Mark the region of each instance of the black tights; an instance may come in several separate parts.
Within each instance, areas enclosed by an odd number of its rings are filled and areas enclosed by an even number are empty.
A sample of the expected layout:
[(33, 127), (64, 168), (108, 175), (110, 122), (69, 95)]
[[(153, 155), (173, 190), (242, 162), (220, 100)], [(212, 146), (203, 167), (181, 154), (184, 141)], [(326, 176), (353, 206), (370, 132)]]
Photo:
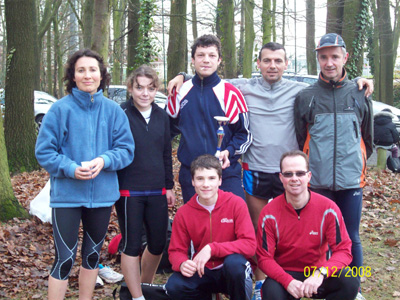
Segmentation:
[(53, 234), (55, 246), (55, 260), (50, 275), (56, 279), (63, 280), (67, 279), (75, 260), (77, 249), (79, 228), (81, 219), (83, 226), (82, 259), (82, 267), (90, 270), (98, 268), (99, 255), (107, 230), (111, 213), (111, 207), (93, 208), (78, 207), (76, 208), (52, 208), (52, 215)]

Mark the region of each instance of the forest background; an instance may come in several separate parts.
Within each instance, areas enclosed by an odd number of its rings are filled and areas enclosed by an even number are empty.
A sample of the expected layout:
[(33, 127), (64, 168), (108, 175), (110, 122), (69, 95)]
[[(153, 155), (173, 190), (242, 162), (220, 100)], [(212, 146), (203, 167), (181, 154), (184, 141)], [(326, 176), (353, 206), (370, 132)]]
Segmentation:
[[(127, 73), (143, 63), (151, 64), (159, 73), (165, 82), (181, 71), (188, 71), (189, 65), (188, 49), (194, 38), (205, 33), (217, 34), (222, 42), (223, 63), (219, 71), (221, 77), (232, 78), (239, 76), (251, 77), (257, 52), (265, 42), (274, 41), (284, 44), (296, 70), (301, 56), (305, 53), (307, 74), (317, 74), (317, 66), (313, 49), (320, 36), (327, 32), (341, 33), (351, 56), (346, 66), (350, 78), (361, 75), (367, 61), (375, 86), (374, 99), (393, 105), (396, 70), (396, 62), (400, 31), (400, 0), (254, 0), (164, 0), (0, 0), (0, 87), (5, 90), (4, 118), (0, 118), (0, 217), (3, 243), (0, 252), (13, 256), (18, 254), (11, 249), (5, 250), (10, 237), (19, 238), (10, 231), (2, 231), (10, 225), (14, 229), (20, 227), (20, 222), (30, 229), (32, 220), (20, 221), (29, 217), (26, 208), (17, 198), (16, 185), (12, 186), (11, 177), (20, 174), (31, 174), (40, 168), (33, 153), (37, 134), (33, 113), (33, 90), (43, 90), (59, 98), (65, 94), (62, 80), (64, 64), (71, 53), (82, 47), (89, 47), (101, 53), (108, 61), (113, 84), (123, 84)], [(392, 193), (390, 199), (391, 222), (398, 220), (398, 178), (390, 177), (387, 189)], [(394, 247), (397, 247), (397, 258), (393, 260), (398, 269), (398, 231), (393, 230)], [(371, 201), (382, 204), (379, 197), (386, 197), (386, 189), (383, 194), (373, 194)], [(17, 268), (21, 265), (8, 264), (3, 261), (3, 268)], [(2, 291), (11, 287), (0, 282)], [(383, 284), (396, 282), (394, 278), (385, 280)], [(382, 213), (388, 212), (388, 208), (383, 205)], [(46, 236), (45, 241), (49, 242), (52, 236)], [(376, 238), (383, 239), (383, 235), (378, 234)], [(30, 194), (27, 198), (31, 200), (34, 195)], [(397, 295), (395, 289), (390, 296)], [(398, 229), (398, 222), (392, 225)], [(33, 276), (26, 270), (26, 276)], [(378, 176), (371, 181), (380, 180)]]

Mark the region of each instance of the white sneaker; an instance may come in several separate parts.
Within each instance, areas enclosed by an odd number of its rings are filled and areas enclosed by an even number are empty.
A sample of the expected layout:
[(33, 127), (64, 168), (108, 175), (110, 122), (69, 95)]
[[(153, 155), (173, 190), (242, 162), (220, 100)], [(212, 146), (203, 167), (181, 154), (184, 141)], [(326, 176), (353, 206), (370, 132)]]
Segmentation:
[(104, 284), (104, 283), (102, 279), (98, 276), (97, 275), (96, 281), (95, 288), (99, 288), (105, 285)]
[(355, 299), (356, 300), (366, 300), (366, 299), (359, 291)]
[(108, 283), (115, 283), (121, 281), (124, 277), (123, 275), (119, 273), (114, 271), (109, 267), (102, 267), (104, 268), (100, 268), (98, 274), (102, 279)]

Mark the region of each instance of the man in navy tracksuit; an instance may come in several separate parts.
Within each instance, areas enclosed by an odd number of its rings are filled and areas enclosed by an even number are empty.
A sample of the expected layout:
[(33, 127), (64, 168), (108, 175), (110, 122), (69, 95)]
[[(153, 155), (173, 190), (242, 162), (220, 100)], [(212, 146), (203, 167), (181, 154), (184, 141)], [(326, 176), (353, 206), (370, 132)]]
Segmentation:
[(203, 35), (196, 40), (192, 47), (192, 63), (196, 71), (196, 75), (182, 86), (179, 93), (168, 99), (167, 112), (172, 119), (171, 123), (173, 127), (171, 131), (172, 137), (181, 132), (181, 137), (178, 152), (178, 158), (181, 163), (179, 178), (182, 190), (183, 199), (185, 203), (193, 196), (195, 192), (191, 182), (190, 167), (191, 162), (198, 156), (206, 153), (215, 154), (217, 147), (217, 137), (216, 133), (219, 126), (214, 117), (219, 116), (229, 117), (230, 123), (224, 126), (225, 135), (222, 144), (220, 158), (223, 170), (221, 190), (232, 192), (244, 199), (241, 177), (241, 166), (237, 161), (251, 144), (252, 138), (249, 128), (247, 112), (247, 106), (241, 93), (237, 88), (221, 79), (217, 74), (217, 69), (221, 61), (221, 45), (219, 39), (212, 35)]

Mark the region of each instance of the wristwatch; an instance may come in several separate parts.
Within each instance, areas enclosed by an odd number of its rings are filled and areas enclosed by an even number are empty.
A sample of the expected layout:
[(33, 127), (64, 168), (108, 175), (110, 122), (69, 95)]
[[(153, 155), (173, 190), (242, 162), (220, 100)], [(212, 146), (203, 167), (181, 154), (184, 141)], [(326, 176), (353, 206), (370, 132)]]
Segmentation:
[(184, 72), (180, 72), (176, 75), (181, 75), (185, 78), (186, 77), (186, 73)]
[(325, 279), (327, 277), (328, 273), (328, 269), (325, 267), (321, 267), (318, 269), (320, 273), (324, 278)]

